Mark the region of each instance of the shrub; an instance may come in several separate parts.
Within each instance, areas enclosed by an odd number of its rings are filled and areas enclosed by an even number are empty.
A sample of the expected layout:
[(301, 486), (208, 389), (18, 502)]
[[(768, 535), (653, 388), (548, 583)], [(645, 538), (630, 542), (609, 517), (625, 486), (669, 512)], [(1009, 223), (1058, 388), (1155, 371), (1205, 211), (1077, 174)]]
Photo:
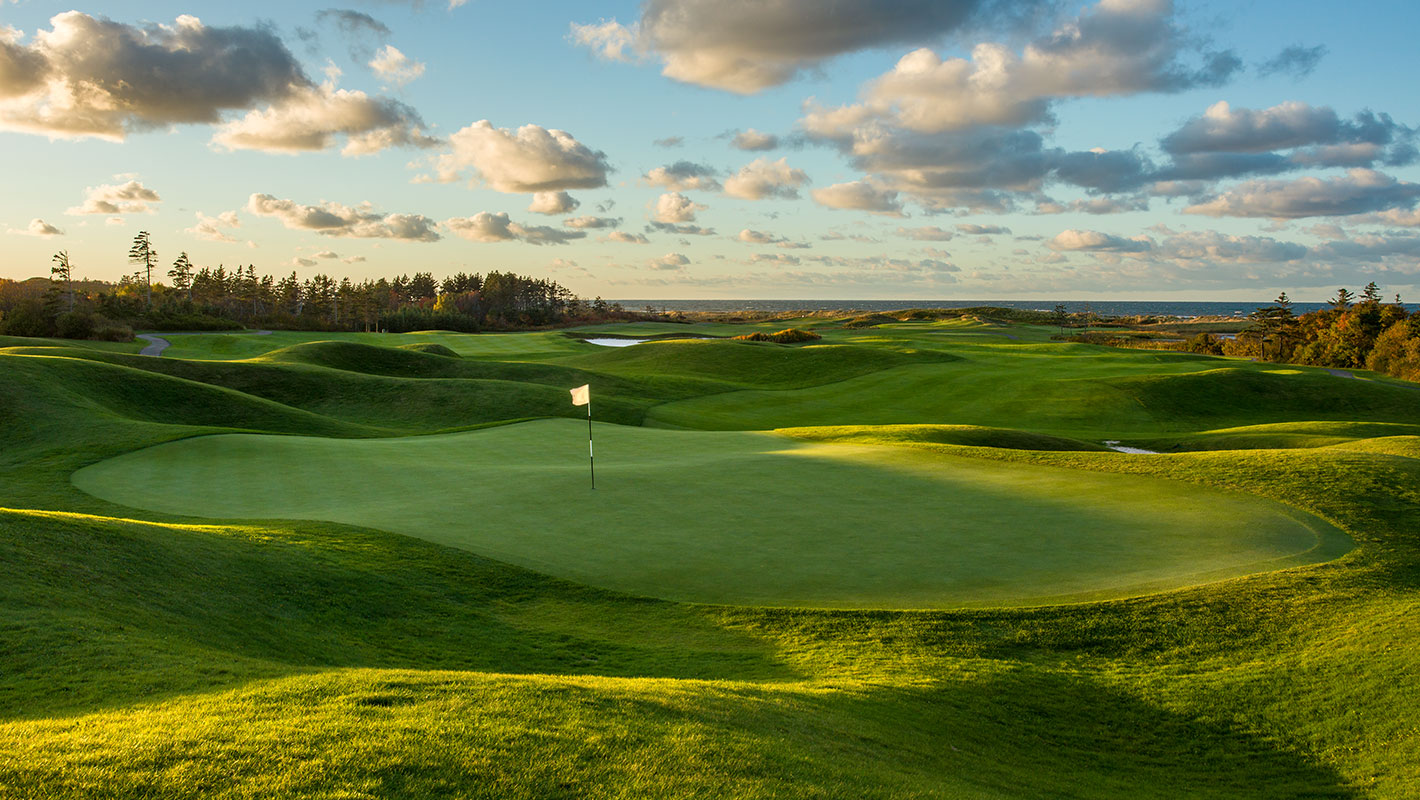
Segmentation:
[(57, 337), (71, 339), (88, 339), (92, 337), (99, 324), (99, 319), (93, 313), (79, 311), (60, 314), (56, 320)]
[(732, 337), (736, 340), (763, 342), (771, 342), (783, 344), (792, 344), (822, 339), (819, 334), (813, 332), (795, 328), (790, 328), (770, 334), (759, 332)]
[(91, 335), (92, 339), (103, 341), (128, 342), (134, 339), (133, 331), (130, 327), (114, 323), (103, 323), (98, 326)]

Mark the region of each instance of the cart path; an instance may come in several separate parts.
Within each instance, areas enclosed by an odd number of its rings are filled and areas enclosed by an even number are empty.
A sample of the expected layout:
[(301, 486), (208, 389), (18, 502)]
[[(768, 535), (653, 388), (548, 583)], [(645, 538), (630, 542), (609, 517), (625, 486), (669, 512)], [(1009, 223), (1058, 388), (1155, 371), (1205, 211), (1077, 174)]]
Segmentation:
[(160, 357), (165, 350), (171, 346), (171, 342), (165, 337), (193, 335), (268, 335), (273, 333), (269, 330), (263, 330), (222, 332), (192, 332), (166, 333), (161, 336), (153, 334), (137, 334), (136, 337), (149, 343), (140, 351), (139, 355), (155, 357)]

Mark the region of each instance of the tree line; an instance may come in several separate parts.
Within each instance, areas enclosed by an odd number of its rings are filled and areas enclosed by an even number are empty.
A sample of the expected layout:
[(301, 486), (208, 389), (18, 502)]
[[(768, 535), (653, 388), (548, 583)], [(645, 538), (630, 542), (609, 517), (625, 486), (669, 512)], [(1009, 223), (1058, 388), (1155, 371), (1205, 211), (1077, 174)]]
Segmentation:
[(1330, 299), (1328, 308), (1300, 315), (1294, 313), (1291, 301), (1284, 291), (1271, 305), (1259, 308), (1248, 316), (1252, 324), (1231, 340), (1221, 340), (1202, 333), (1190, 340), (1188, 349), (1224, 355), (1255, 358), (1265, 361), (1348, 369), (1367, 369), (1406, 380), (1420, 381), (1420, 311), (1409, 313), (1397, 295), (1391, 303), (1384, 302), (1379, 285), (1372, 281), (1357, 294), (1343, 287)]
[(137, 233), (127, 256), (136, 269), (115, 283), (77, 280), (67, 250), (54, 254), (49, 277), (20, 281), (0, 279), (0, 335), (128, 340), (134, 327), (161, 330), (218, 330), (257, 327), (306, 330), (403, 332), (436, 329), (468, 331), (525, 329), (565, 323), (608, 321), (642, 316), (601, 300), (584, 301), (555, 281), (498, 271), (448, 276), (440, 281), (428, 272), (359, 281), (319, 274), (301, 280), (294, 271), (283, 277), (257, 273), (255, 265), (197, 267), (183, 251), (166, 272), (167, 282), (153, 280), (155, 270), (162, 277), (161, 264), (148, 232)]

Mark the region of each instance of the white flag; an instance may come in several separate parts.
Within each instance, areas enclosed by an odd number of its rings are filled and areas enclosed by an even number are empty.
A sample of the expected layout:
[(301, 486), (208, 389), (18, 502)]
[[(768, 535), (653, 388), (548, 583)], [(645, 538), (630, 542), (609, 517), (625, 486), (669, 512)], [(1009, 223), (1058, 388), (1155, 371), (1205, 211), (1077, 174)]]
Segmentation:
[(584, 385), (570, 390), (573, 406), (589, 405), (590, 401), (589, 385)]

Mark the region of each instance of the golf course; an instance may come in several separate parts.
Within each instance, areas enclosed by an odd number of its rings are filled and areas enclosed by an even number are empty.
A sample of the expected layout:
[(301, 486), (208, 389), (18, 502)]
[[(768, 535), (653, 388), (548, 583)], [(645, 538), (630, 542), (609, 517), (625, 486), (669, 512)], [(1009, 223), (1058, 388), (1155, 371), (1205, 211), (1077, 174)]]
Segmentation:
[[(146, 343), (0, 338), (0, 798), (773, 797), (1414, 798), (1420, 781), (1420, 386), (1373, 373), (1052, 340), (1053, 329), (970, 315), (857, 325), (827, 315), (756, 323), (636, 322), (514, 334), (237, 332), (172, 335), (161, 356), (139, 355)], [(792, 345), (731, 338), (791, 327), (822, 337)], [(592, 423), (568, 390), (589, 385)], [(640, 339), (621, 348), (584, 341), (602, 336)]]

